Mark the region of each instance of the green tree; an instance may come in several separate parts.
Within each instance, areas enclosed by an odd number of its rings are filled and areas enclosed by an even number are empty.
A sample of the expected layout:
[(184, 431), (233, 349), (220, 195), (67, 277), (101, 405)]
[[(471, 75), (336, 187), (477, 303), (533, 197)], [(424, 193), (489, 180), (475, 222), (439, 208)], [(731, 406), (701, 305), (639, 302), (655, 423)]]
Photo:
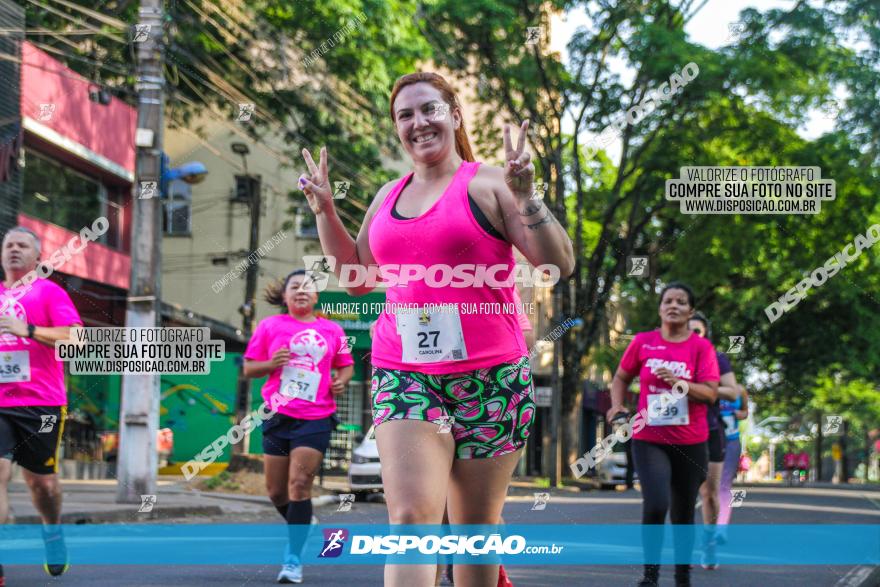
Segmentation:
[[(790, 10), (744, 11), (742, 36), (713, 51), (690, 41), (683, 28), (705, 4), (691, 1), (528, 2), (487, 0), (465, 4), (441, 0), (423, 10), (422, 28), (442, 62), (470, 82), (478, 79), (485, 108), (478, 128), (491, 128), (490, 119), (499, 115), (513, 123), (528, 117), (534, 124), (530, 142), (541, 178), (549, 185), (546, 200), (570, 230), (580, 259), (572, 281), (559, 285), (563, 314), (584, 317), (584, 327), (563, 337), (563, 410), (572, 412), (585, 363), (609, 355), (595, 350), (613, 312), (623, 311), (630, 331), (657, 326), (656, 299), (659, 285), (674, 278), (691, 282), (699, 293), (699, 305), (717, 319), (716, 334), (747, 334), (749, 363), (786, 382), (782, 387), (767, 386), (792, 408), (808, 403), (809, 393), (799, 389), (824, 366), (846, 354), (848, 366), (863, 360), (863, 369), (877, 369), (869, 354), (876, 349), (870, 337), (875, 317), (862, 321), (874, 303), (866, 294), (846, 288), (843, 277), (771, 327), (762, 309), (832, 254), (856, 232), (868, 227), (876, 211), (876, 132), (854, 113), (876, 110), (876, 73), (867, 71), (876, 60), (877, 10), (866, 10), (867, 18), (854, 18), (846, 2), (830, 2), (818, 7), (799, 1)], [(682, 165), (821, 165), (824, 175), (838, 180), (838, 200), (827, 204), (820, 216), (685, 216), (663, 199), (665, 180), (678, 176)], [(621, 153), (613, 159), (601, 149), (595, 158), (583, 148), (587, 133), (597, 134), (691, 61), (699, 66), (699, 75), (649, 115), (620, 129)], [(570, 62), (565, 64), (543, 44), (525, 44), (527, 27), (548, 26), (550, 11), (586, 10), (591, 20), (569, 43)], [(809, 109), (828, 104), (838, 83), (851, 89), (835, 133), (810, 142), (795, 132), (806, 121)], [(825, 329), (809, 319), (798, 322), (813, 304), (826, 318), (845, 308), (839, 328), (857, 329), (858, 349), (830, 349)], [(649, 279), (626, 277), (626, 261), (633, 254), (650, 258)], [(847, 35), (866, 32), (873, 44), (863, 54), (848, 45)], [(571, 435), (563, 435), (562, 455), (569, 461), (577, 442)], [(477, 134), (479, 140), (492, 149), (496, 136)], [(620, 75), (619, 63), (625, 64), (631, 76)]]
[[(416, 9), (416, 0), (330, 0), (323, 2), (187, 0), (166, 3), (166, 60), (167, 96), (166, 121), (169, 126), (192, 126), (195, 114), (206, 115), (258, 140), (267, 133), (279, 134), (291, 147), (275, 155), (281, 165), (305, 169), (299, 150), (327, 145), (335, 181), (350, 180), (353, 189), (341, 205), (341, 214), (357, 227), (373, 194), (390, 176), (379, 160), (382, 155), (394, 157), (393, 135), (387, 104), (391, 85), (398, 76), (413, 70), (416, 60), (428, 56), (428, 47), (409, 17)], [(73, 69), (134, 104), (135, 70), (132, 27), (137, 23), (138, 2), (127, 0), (103, 2), (89, 6), (49, 0), (47, 9), (25, 2), (28, 38)], [(236, 122), (240, 102), (255, 104), (251, 125)]]

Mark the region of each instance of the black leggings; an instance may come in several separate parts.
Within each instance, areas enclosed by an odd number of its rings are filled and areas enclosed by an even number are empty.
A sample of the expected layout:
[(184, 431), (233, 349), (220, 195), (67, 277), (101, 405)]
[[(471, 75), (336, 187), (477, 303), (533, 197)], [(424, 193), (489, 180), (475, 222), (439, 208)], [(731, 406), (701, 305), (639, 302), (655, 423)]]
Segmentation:
[[(676, 559), (681, 562), (690, 559), (693, 550), (695, 507), (700, 487), (706, 478), (708, 463), (708, 451), (706, 442), (690, 445), (665, 445), (634, 439), (632, 449), (635, 465), (642, 489), (643, 505), (642, 524), (647, 525), (664, 525), (668, 510), (672, 525), (691, 525), (683, 528), (673, 528), (675, 544)], [(646, 528), (643, 532), (643, 544), (647, 563), (659, 563), (663, 534)]]

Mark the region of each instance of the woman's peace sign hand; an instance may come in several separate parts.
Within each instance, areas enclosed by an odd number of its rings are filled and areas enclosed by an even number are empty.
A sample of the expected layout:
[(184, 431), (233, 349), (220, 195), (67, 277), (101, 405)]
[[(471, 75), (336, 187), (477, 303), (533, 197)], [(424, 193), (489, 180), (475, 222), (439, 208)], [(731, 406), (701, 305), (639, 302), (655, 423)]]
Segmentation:
[(310, 153), (306, 148), (301, 151), (311, 175), (301, 174), (299, 181), (299, 188), (305, 193), (311, 210), (317, 215), (325, 211), (328, 207), (332, 207), (333, 196), (328, 177), (327, 152), (324, 146), (320, 151), (320, 164), (316, 165)]
[(505, 124), (504, 128), (505, 170), (505, 182), (516, 197), (521, 198), (532, 198), (532, 184), (534, 173), (534, 169), (529, 152), (525, 149), (527, 133), (529, 125), (529, 120), (525, 120), (520, 127), (520, 132), (515, 149), (511, 138), (510, 126)]

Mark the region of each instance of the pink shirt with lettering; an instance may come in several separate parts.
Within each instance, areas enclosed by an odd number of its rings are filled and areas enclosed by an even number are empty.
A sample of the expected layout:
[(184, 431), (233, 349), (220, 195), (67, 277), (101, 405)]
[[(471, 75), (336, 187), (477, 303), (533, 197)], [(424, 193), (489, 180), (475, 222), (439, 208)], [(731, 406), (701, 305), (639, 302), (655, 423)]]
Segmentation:
[[(287, 346), (290, 350), (289, 367), (297, 367), (320, 374), (320, 382), (314, 402), (296, 398), (279, 407), (278, 412), (297, 419), (316, 420), (331, 416), (336, 410), (335, 400), (330, 390), (331, 378), (331, 369), (338, 369), (353, 364), (353, 359), (345, 338), (345, 333), (339, 325), (327, 319), (319, 318), (313, 322), (302, 322), (286, 313), (264, 319), (258, 325), (247, 347), (244, 357), (249, 360), (268, 361), (278, 349)], [(270, 398), (279, 391), (283, 367), (272, 371), (261, 391), (263, 399), (271, 406)]]
[[(26, 355), (30, 373), (29, 381), (5, 382), (0, 384), (0, 408), (42, 406), (62, 406), (67, 404), (63, 362), (56, 361), (54, 347), (26, 338), (20, 338), (10, 334), (0, 334), (0, 368), (17, 362), (21, 368), (21, 352)], [(67, 292), (61, 287), (50, 280), (39, 278), (28, 288), (9, 289), (0, 282), (0, 315), (10, 316), (35, 326), (54, 327), (82, 325), (82, 321)]]
[[(709, 340), (692, 333), (684, 342), (671, 342), (664, 339), (659, 330), (637, 333), (626, 350), (620, 363), (622, 369), (639, 377), (640, 387), (638, 410), (647, 414), (648, 395), (660, 393), (671, 393), (672, 387), (654, 374), (657, 369), (665, 367), (680, 379), (695, 383), (718, 382), (720, 378), (715, 349)], [(708, 440), (707, 404), (688, 399), (689, 424), (685, 425), (646, 426), (632, 436), (636, 439), (661, 444), (696, 444)]]

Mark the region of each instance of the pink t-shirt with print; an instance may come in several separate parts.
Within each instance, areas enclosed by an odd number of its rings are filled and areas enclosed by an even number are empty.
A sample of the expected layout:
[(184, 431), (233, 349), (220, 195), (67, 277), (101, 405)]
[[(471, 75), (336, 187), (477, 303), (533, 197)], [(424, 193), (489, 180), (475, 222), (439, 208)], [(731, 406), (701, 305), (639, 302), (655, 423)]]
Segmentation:
[[(291, 417), (306, 420), (315, 420), (327, 417), (336, 412), (335, 400), (330, 390), (331, 378), (331, 369), (338, 369), (353, 364), (351, 353), (345, 341), (345, 333), (339, 325), (327, 319), (319, 318), (312, 322), (302, 322), (286, 313), (264, 319), (258, 325), (247, 347), (244, 357), (249, 360), (268, 361), (278, 349), (287, 346), (290, 350), (289, 367), (295, 367), (320, 375), (320, 381), (314, 402), (296, 398), (279, 407), (278, 412)], [(272, 406), (270, 398), (279, 391), (283, 367), (272, 371), (261, 390), (263, 399)]]
[[(62, 406), (67, 404), (63, 362), (56, 361), (54, 347), (26, 338), (20, 338), (10, 334), (0, 334), (0, 368), (18, 361), (20, 367), (21, 352), (26, 354), (30, 372), (30, 381), (0, 382), (0, 407)], [(35, 326), (54, 327), (82, 325), (82, 321), (67, 292), (54, 282), (39, 277), (22, 296), (22, 288), (9, 289), (0, 282), (0, 315), (10, 316)]]
[[(620, 363), (620, 367), (630, 373), (638, 375), (640, 383), (638, 410), (647, 414), (649, 394), (670, 393), (672, 387), (654, 374), (657, 369), (666, 367), (678, 378), (697, 383), (719, 381), (720, 377), (715, 349), (709, 340), (692, 333), (684, 342), (671, 342), (664, 339), (659, 330), (637, 333), (626, 350)], [(707, 404), (687, 399), (689, 423), (685, 425), (648, 425), (632, 436), (636, 439), (662, 444), (696, 444), (708, 440)]]

